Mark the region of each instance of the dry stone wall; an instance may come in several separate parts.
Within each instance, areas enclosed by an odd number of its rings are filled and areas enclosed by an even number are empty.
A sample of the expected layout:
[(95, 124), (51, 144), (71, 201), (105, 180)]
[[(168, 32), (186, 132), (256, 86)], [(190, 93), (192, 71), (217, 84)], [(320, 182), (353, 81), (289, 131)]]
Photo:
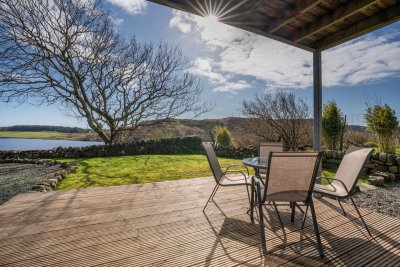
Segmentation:
[[(369, 179), (372, 184), (377, 185), (383, 185), (383, 183), (388, 183), (393, 182), (396, 180), (400, 180), (400, 157), (393, 154), (381, 153), (373, 153), (365, 167), (368, 174), (370, 174)], [(344, 155), (344, 152), (327, 150), (329, 151), (324, 151), (323, 158), (323, 162), (326, 164), (339, 164), (342, 159)]]
[(0, 159), (16, 159), (20, 158), (25, 159), (36, 159), (43, 158), (47, 159), (66, 158), (98, 157), (134, 155), (168, 154), (199, 154), (203, 153), (201, 145), (202, 140), (198, 137), (186, 137), (184, 138), (178, 138), (144, 141), (139, 141), (130, 143), (110, 145), (103, 145), (83, 147), (69, 147), (65, 148), (61, 147), (55, 149), (49, 150), (14, 151), (0, 151)]

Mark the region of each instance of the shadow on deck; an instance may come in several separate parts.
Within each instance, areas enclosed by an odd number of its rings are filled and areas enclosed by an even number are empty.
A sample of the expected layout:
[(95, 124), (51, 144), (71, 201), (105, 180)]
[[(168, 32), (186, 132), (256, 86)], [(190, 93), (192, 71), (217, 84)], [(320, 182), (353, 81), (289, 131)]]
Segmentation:
[(375, 240), (370, 238), (350, 205), (345, 206), (349, 216), (344, 217), (335, 202), (325, 198), (316, 201), (316, 207), (325, 255), (323, 259), (319, 258), (311, 221), (308, 217), (305, 230), (300, 230), (301, 220), (301, 213), (297, 211), (295, 223), (290, 223), (290, 210), (283, 208), (279, 209), (285, 226), (283, 231), (274, 211), (267, 209), (266, 215), (267, 255), (262, 255), (259, 237), (258, 224), (252, 224), (246, 212), (248, 205), (244, 188), (220, 188), (215, 198), (216, 204), (210, 203), (205, 214), (201, 211), (214, 185), (212, 177), (137, 185), (41, 193), (30, 193), (17, 196), (0, 207), (0, 266), (170, 266), (305, 266), (400, 266), (400, 220), (365, 210), (361, 210)]

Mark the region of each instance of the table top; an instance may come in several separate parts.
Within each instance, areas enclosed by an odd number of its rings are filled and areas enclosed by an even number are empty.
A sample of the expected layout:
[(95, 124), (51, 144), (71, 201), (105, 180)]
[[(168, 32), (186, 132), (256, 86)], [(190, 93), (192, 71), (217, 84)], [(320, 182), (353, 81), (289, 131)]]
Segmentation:
[(254, 157), (252, 158), (247, 158), (243, 159), (243, 163), (244, 165), (259, 169), (267, 169), (268, 167), (268, 157)]

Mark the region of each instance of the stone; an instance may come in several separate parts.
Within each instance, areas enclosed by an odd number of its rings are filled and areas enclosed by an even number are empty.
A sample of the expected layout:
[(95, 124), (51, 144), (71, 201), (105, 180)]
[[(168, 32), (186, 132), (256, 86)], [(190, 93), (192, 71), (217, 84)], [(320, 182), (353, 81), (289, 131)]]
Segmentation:
[(380, 153), (379, 155), (379, 159), (380, 161), (385, 163), (386, 161), (387, 163), (387, 154), (385, 153)]
[(32, 191), (44, 192), (48, 191), (45, 187), (45, 186), (40, 185), (36, 185), (32, 187)]
[(379, 165), (381, 166), (377, 166), (374, 170), (376, 172), (387, 172), (389, 171), (389, 167), (384, 165)]
[(371, 157), (371, 159), (375, 160), (379, 160), (379, 153), (373, 153)]
[(63, 180), (63, 177), (59, 174), (55, 174), (52, 179), (57, 179), (58, 183), (59, 182)]
[(376, 165), (382, 165), (383, 163), (381, 161), (373, 159), (369, 159), (371, 160), (368, 162), (373, 163)]
[(50, 183), (45, 180), (45, 181), (40, 182), (39, 185), (42, 185), (50, 187)]
[(380, 176), (374, 176), (370, 175), (368, 179), (371, 184), (375, 186), (383, 186), (384, 184), (384, 178)]
[(377, 166), (373, 163), (370, 162), (366, 164), (365, 167), (365, 168), (369, 169), (373, 169)]
[(389, 169), (390, 172), (394, 174), (396, 174), (398, 171), (398, 166), (390, 166)]
[(396, 179), (396, 178), (395, 174), (386, 172), (376, 172), (372, 175), (375, 176), (379, 176), (383, 178), (385, 183), (390, 183), (395, 181)]
[(400, 156), (398, 157), (396, 157), (396, 161), (397, 165), (399, 165), (400, 167)]
[(357, 192), (362, 192), (364, 193), (369, 191), (379, 189), (376, 186), (368, 184), (362, 183), (361, 184), (357, 184), (356, 189)]
[(58, 182), (58, 179), (52, 178), (48, 179), (45, 181), (48, 182), (52, 188), (55, 188)]
[(393, 154), (389, 154), (387, 157), (387, 164), (391, 164), (392, 165), (396, 164), (396, 156)]
[(67, 170), (68, 173), (75, 173), (77, 168), (76, 166), (72, 165), (68, 167)]
[(61, 168), (66, 169), (69, 165), (69, 163), (63, 162), (65, 163), (61, 163), (60, 166)]

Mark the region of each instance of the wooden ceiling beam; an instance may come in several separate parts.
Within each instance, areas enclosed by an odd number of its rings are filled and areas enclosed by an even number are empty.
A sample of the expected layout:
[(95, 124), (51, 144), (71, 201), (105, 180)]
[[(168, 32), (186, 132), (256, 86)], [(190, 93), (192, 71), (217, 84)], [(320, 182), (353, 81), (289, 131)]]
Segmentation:
[(325, 50), (333, 47), (355, 38), (377, 29), (394, 22), (400, 20), (400, 2), (391, 7), (374, 15), (363, 20), (338, 32), (328, 36), (316, 42), (313, 47), (318, 50)]
[(380, 1), (378, 0), (364, 0), (360, 1), (350, 1), (345, 5), (325, 15), (317, 20), (312, 22), (295, 33), (293, 39), (294, 42), (300, 42), (305, 39), (306, 39), (315, 34), (326, 29), (331, 26), (359, 12), (364, 9), (369, 7)]
[(275, 32), (286, 25), (291, 22), (298, 17), (313, 8), (321, 2), (324, 0), (306, 0), (304, 1), (296, 1), (296, 5), (295, 3), (292, 8), (283, 11), (280, 17), (272, 22), (272, 25), (269, 25), (268, 31), (269, 33), (273, 33)]

